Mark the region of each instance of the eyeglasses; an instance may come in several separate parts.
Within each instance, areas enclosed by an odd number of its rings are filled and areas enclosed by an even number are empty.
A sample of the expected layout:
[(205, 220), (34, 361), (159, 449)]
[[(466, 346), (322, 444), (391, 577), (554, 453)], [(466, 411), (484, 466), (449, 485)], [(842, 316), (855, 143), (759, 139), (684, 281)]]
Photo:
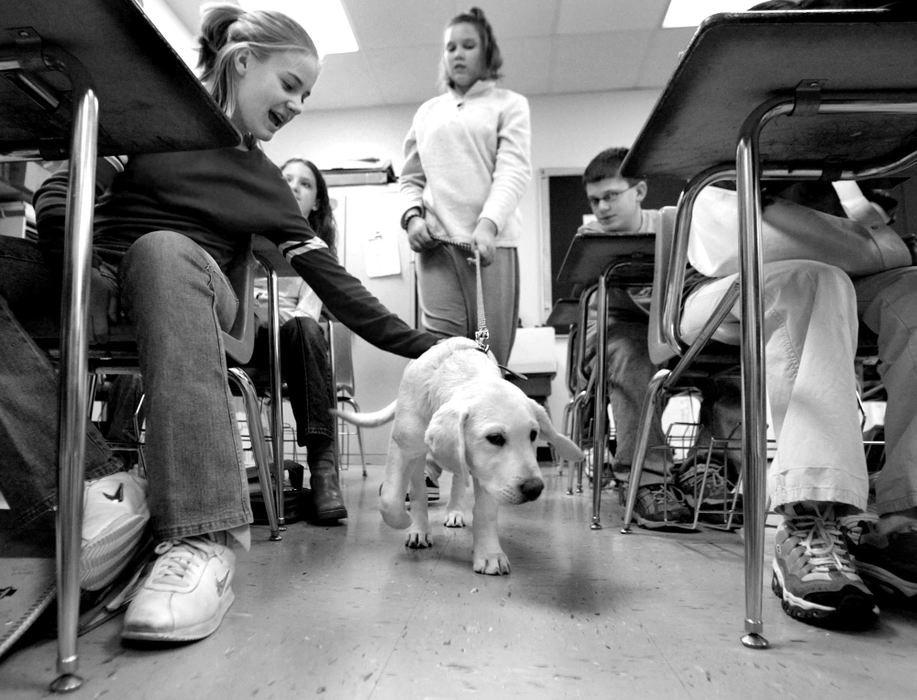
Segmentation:
[(639, 182), (632, 185), (623, 190), (617, 191), (607, 191), (603, 193), (602, 197), (589, 197), (590, 205), (595, 206), (601, 202), (613, 203), (622, 197), (625, 193), (634, 188), (639, 184)]

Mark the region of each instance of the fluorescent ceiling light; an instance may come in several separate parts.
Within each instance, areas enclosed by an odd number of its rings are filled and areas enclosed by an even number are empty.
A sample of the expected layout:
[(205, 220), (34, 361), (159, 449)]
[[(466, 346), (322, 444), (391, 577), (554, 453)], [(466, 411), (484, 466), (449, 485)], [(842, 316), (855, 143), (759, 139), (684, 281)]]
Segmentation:
[(746, 11), (752, 6), (757, 4), (756, 0), (670, 0), (669, 6), (662, 24), (663, 28), (690, 27), (699, 25), (708, 15), (724, 12), (737, 12)]
[(346, 13), (340, 0), (239, 0), (239, 5), (248, 10), (277, 10), (298, 21), (307, 31), (315, 43), (320, 56), (336, 53), (349, 53), (358, 51), (358, 45)]

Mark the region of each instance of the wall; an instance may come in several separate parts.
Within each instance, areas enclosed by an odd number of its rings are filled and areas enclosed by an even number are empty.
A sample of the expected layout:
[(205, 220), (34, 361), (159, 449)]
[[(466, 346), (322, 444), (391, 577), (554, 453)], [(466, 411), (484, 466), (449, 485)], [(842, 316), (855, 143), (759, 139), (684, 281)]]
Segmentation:
[[(544, 171), (580, 171), (597, 152), (611, 145), (628, 145), (635, 139), (658, 97), (659, 91), (642, 90), (553, 96), (531, 97), (533, 180), (520, 205), (524, 226), (533, 233), (519, 248), (522, 292), (520, 315), (523, 326), (541, 325), (549, 312), (550, 299), (544, 300), (543, 276), (550, 273), (550, 261), (544, 261), (542, 242), (541, 176)], [(276, 135), (264, 149), (277, 163), (294, 154), (305, 155), (324, 168), (342, 159), (373, 157), (390, 159), (397, 174), (403, 161), (401, 146), (417, 105), (403, 105), (366, 109), (309, 112), (307, 102), (306, 113)], [(558, 337), (555, 350), (558, 368), (549, 405), (555, 421), (559, 421), (566, 398), (564, 371), (566, 337)], [(315, 89), (321, 90), (320, 80)], [(377, 407), (367, 404), (366, 409)]]

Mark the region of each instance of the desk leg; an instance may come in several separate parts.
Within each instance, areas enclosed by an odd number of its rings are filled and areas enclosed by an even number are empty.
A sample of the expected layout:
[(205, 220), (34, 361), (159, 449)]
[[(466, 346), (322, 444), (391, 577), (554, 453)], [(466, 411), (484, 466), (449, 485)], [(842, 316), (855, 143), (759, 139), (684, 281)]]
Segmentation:
[(763, 270), (762, 260), (761, 205), (757, 146), (760, 123), (750, 118), (743, 127), (737, 147), (736, 166), (739, 213), (741, 280), (742, 335), (741, 341), (744, 437), (743, 446), (745, 473), (744, 517), (745, 521), (745, 594), (746, 604), (745, 633), (741, 643), (752, 648), (767, 648), (768, 642), (762, 635), (762, 603), (766, 475), (765, 362), (764, 358), (762, 286)]
[(590, 529), (595, 530), (602, 529), (600, 518), (601, 496), (607, 425), (606, 369), (607, 357), (607, 275), (603, 272), (599, 279), (597, 288), (596, 351), (596, 378), (594, 412), (593, 471), (593, 513)]
[[(280, 349), (280, 326), (278, 280), (277, 273), (270, 268), (267, 272), (267, 281), (270, 290), (269, 299), (269, 361), (271, 400), (271, 421), (274, 476), (274, 495), (279, 531), (286, 530), (285, 521), (285, 505), (283, 480), (284, 474), (284, 454), (282, 388)], [(264, 492), (266, 496), (270, 489)]]
[(50, 687), (58, 693), (80, 688), (83, 679), (78, 675), (77, 633), (79, 612), (79, 569), (83, 497), (85, 440), (88, 404), (88, 317), (91, 264), (91, 248), (98, 124), (98, 101), (92, 89), (74, 87), (74, 113), (70, 165), (70, 190), (68, 195), (63, 286), (59, 415), (59, 503), (56, 528), (58, 612), (58, 677)]

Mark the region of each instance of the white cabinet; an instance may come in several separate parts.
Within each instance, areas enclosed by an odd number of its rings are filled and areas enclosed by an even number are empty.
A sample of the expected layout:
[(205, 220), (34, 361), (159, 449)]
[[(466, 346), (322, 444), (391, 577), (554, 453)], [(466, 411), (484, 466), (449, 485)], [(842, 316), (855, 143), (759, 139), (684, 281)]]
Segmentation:
[[(396, 185), (377, 185), (373, 186), (335, 187), (329, 189), (331, 198), (337, 202), (335, 213), (339, 235), (339, 254), (347, 270), (356, 277), (387, 307), (411, 325), (415, 327), (416, 301), (415, 271), (412, 253), (400, 225), (402, 202)], [(408, 360), (380, 350), (355, 335), (353, 347), (356, 399), (363, 411), (378, 410), (395, 398), (402, 373)], [(363, 431), (364, 447), (368, 457), (377, 462), (387, 453), (391, 424)]]

